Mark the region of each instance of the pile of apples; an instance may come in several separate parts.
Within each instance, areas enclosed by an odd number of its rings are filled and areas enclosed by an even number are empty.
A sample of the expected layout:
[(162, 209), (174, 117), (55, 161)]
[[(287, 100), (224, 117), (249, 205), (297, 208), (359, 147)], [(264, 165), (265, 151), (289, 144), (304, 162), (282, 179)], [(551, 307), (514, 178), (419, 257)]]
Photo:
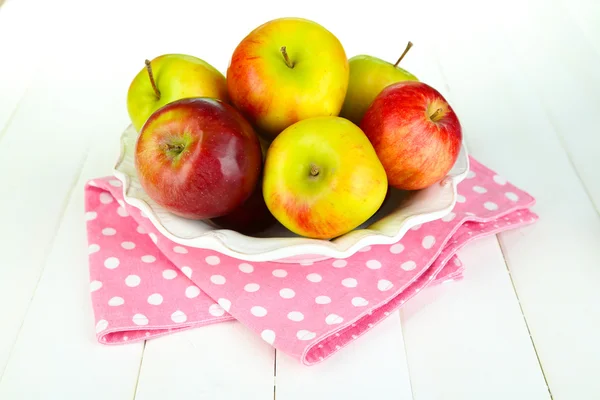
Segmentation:
[(411, 44), (394, 65), (367, 54), (348, 58), (342, 45), (336, 36), (316, 22), (300, 18), (279, 18), (265, 23), (250, 32), (234, 50), (225, 76), (204, 60), (185, 54), (164, 54), (146, 63), (133, 80), (128, 90), (127, 105), (132, 124), (139, 134), (135, 149), (135, 165), (142, 187), (154, 201), (172, 213), (188, 219), (204, 220), (219, 227), (249, 234), (260, 232), (278, 221), (289, 230), (301, 236), (322, 239), (331, 239), (351, 231), (366, 221), (380, 209), (390, 187), (408, 191), (423, 189), (443, 180), (457, 159), (462, 141), (461, 125), (454, 111), (439, 92), (398, 66)]

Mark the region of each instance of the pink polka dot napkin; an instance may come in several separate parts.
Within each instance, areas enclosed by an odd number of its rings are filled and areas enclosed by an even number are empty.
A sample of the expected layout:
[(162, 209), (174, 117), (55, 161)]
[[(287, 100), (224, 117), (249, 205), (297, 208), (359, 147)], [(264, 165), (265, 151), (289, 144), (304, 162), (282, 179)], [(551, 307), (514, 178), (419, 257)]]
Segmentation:
[(122, 344), (151, 338), (222, 321), (238, 320), (270, 344), (307, 365), (318, 363), (335, 353), (379, 322), (428, 285), (460, 278), (463, 266), (455, 254), (461, 247), (477, 238), (534, 222), (539, 217), (528, 209), (534, 204), (534, 198), (471, 158), (471, 172), (458, 188), (458, 202), (452, 212), (443, 218), (411, 229), (398, 244), (366, 247), (350, 258), (325, 260), (307, 265), (271, 262), (263, 263), (245, 262), (216, 252), (178, 245), (161, 235), (138, 209), (123, 202), (121, 182), (112, 177), (99, 178), (88, 182), (85, 188), (85, 203), (89, 251), (90, 288), (98, 341), (104, 344)]

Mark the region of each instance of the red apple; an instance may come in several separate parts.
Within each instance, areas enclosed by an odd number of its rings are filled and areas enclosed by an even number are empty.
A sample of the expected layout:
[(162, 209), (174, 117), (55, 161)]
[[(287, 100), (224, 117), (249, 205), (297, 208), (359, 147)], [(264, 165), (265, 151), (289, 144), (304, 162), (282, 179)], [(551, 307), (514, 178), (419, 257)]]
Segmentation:
[(444, 178), (453, 166), (459, 154), (462, 140), (462, 130), (457, 115), (442, 95), (434, 88), (422, 82), (416, 81), (402, 81), (388, 86), (381, 91), (367, 110), (361, 122), (360, 126), (371, 142), (386, 171), (390, 186), (403, 190), (417, 190), (425, 188)]
[(190, 219), (204, 219), (217, 217), (230, 213), (248, 199), (258, 183), (262, 166), (262, 156), (258, 138), (252, 127), (235, 108), (219, 100), (204, 97), (177, 100), (164, 106), (153, 113), (142, 127), (135, 149), (135, 165), (141, 185), (150, 198), (172, 213)]

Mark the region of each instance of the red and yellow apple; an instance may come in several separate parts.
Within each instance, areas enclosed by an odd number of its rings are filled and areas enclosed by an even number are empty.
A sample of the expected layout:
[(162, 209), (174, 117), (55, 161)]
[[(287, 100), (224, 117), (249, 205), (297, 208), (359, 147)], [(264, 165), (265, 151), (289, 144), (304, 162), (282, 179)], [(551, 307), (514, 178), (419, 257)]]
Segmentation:
[(171, 213), (190, 219), (205, 219), (217, 217), (230, 213), (246, 201), (255, 189), (259, 181), (262, 165), (262, 155), (258, 138), (252, 127), (235, 108), (219, 100), (210, 98), (188, 98), (174, 101), (155, 111), (144, 125), (137, 140), (135, 151), (135, 165), (140, 183), (148, 196)]
[(386, 171), (390, 186), (404, 190), (417, 190), (425, 188), (443, 179), (452, 168), (459, 154), (462, 140), (462, 129), (458, 118), (451, 106), (437, 90), (423, 82), (413, 81), (402, 81), (388, 86), (377, 96), (366, 112), (361, 122), (360, 126), (371, 142)]
[(142, 126), (154, 111), (173, 101), (185, 98), (200, 97), (213, 97), (228, 102), (227, 84), (224, 75), (207, 62), (194, 56), (182, 54), (165, 54), (155, 58), (151, 61), (146, 60), (146, 67), (141, 69), (130, 84), (127, 95), (127, 106), (129, 115), (133, 125), (137, 132), (141, 131)]
[(275, 138), (268, 149), (263, 172), (263, 194), (267, 207), (277, 220), (289, 230), (304, 237), (328, 239), (347, 233), (369, 219), (380, 207), (387, 193), (388, 185), (385, 171), (374, 149), (368, 139), (358, 126), (343, 118), (333, 117), (314, 117), (300, 121), (288, 127)]
[(413, 45), (410, 41), (405, 50), (394, 64), (376, 57), (369, 55), (358, 55), (349, 59), (349, 66), (350, 72), (347, 92), (340, 116), (348, 119), (359, 126), (365, 112), (378, 94), (386, 87), (393, 83), (409, 80), (412, 81), (418, 81), (416, 76), (399, 66), (400, 62)]
[(349, 70), (347, 57), (342, 44), (332, 33), (316, 22), (300, 18), (281, 18), (267, 22), (250, 32), (235, 48), (227, 72), (228, 91), (231, 101), (257, 129), (261, 133), (273, 138), (290, 125), (303, 119), (319, 116), (337, 116), (341, 109), (347, 89)]

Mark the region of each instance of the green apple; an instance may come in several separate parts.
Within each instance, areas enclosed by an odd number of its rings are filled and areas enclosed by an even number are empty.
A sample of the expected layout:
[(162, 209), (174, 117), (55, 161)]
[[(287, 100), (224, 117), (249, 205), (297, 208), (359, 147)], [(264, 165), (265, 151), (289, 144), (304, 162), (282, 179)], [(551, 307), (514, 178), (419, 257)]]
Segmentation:
[(263, 197), (270, 212), (279, 222), (291, 231), (301, 236), (322, 239), (330, 239), (346, 233), (368, 220), (381, 206), (387, 193), (388, 183), (384, 168), (368, 138), (360, 128), (346, 119), (334, 116), (307, 118), (288, 127), (275, 138), (268, 149), (263, 172)]
[(350, 71), (348, 89), (340, 115), (359, 125), (364, 114), (375, 98), (384, 88), (393, 83), (401, 81), (418, 81), (417, 77), (399, 66), (400, 62), (413, 45), (409, 41), (406, 49), (394, 64), (369, 55), (359, 55), (352, 57), (349, 61), (349, 65)]
[(146, 60), (146, 65), (134, 78), (129, 87), (127, 95), (127, 106), (129, 115), (133, 125), (138, 132), (153, 112), (165, 105), (179, 99), (197, 97), (211, 97), (228, 103), (227, 83), (224, 75), (211, 65), (205, 61), (196, 57), (184, 54), (165, 54), (155, 58), (151, 61)]

